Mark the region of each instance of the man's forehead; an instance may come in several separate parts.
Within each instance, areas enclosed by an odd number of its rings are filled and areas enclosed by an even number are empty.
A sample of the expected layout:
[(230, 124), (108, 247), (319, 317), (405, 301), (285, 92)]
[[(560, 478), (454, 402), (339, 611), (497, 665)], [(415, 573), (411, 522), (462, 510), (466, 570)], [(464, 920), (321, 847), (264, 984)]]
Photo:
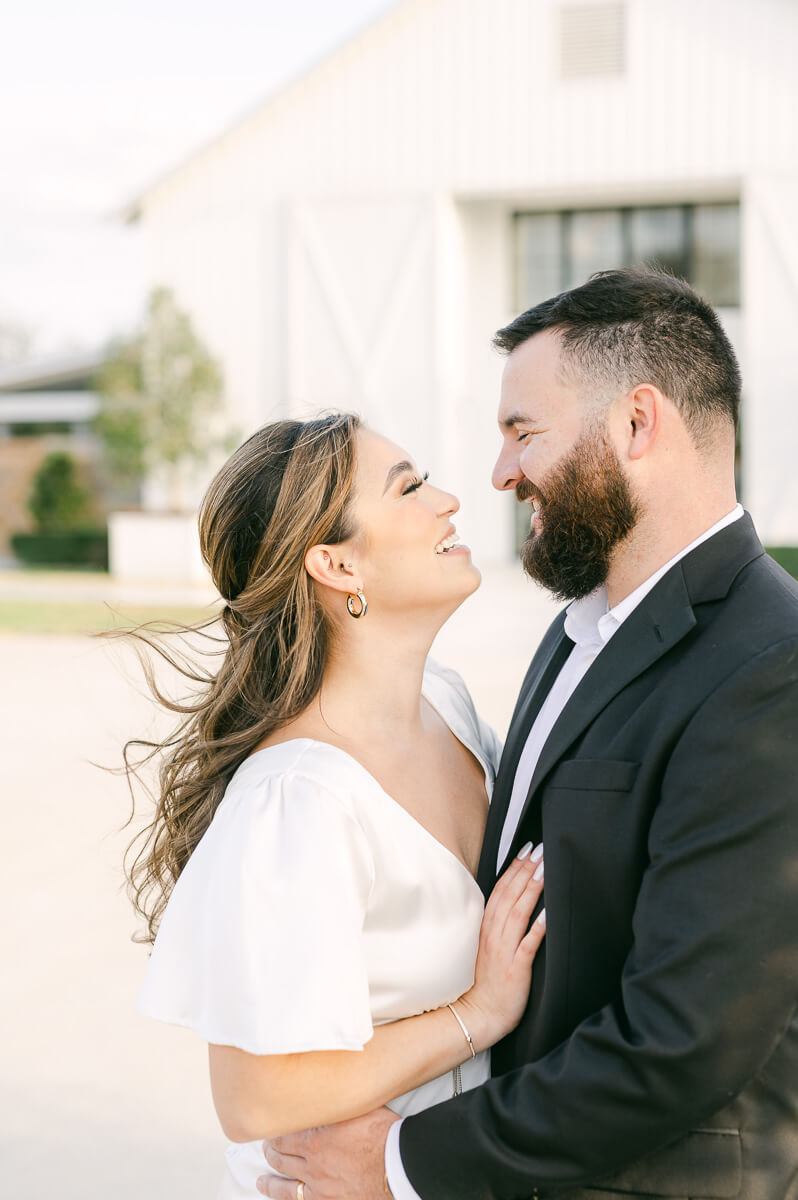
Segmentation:
[(558, 331), (546, 330), (522, 343), (511, 352), (504, 366), (497, 418), (500, 429), (507, 431), (520, 424), (527, 425), (550, 420), (553, 410), (560, 412), (578, 401), (576, 391), (564, 381), (560, 373), (560, 337)]
[(511, 369), (513, 365), (508, 360), (502, 380), (497, 417), (501, 430), (512, 430), (515, 426), (533, 421), (539, 416), (541, 407), (545, 404), (547, 389), (534, 370), (519, 371)]

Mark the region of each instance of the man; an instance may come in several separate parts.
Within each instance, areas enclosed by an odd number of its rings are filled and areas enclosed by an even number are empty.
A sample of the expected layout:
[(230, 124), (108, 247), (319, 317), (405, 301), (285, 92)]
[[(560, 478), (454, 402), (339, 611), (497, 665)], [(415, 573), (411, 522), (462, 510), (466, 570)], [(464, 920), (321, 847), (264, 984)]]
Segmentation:
[[(507, 858), (528, 840), (545, 843), (547, 939), (537, 962), (526, 1017), (493, 1052), (493, 1078), (480, 1088), (400, 1122), (387, 1109), (329, 1129), (287, 1136), (265, 1147), (272, 1166), (304, 1184), (304, 1200), (377, 1198), (388, 1184), (397, 1200), (568, 1195), (574, 1200), (610, 1194), (784, 1200), (798, 1196), (798, 587), (766, 554), (734, 495), (734, 452), (740, 385), (735, 356), (712, 310), (682, 282), (654, 271), (609, 271), (525, 313), (496, 336), (507, 356), (499, 415), (503, 444), (492, 482), (530, 504), (531, 529), (523, 554), (525, 569), (570, 605), (546, 633), (521, 689), (496, 784), (478, 878), (487, 895)], [(274, 1200), (295, 1200), (296, 1182), (270, 1181)]]

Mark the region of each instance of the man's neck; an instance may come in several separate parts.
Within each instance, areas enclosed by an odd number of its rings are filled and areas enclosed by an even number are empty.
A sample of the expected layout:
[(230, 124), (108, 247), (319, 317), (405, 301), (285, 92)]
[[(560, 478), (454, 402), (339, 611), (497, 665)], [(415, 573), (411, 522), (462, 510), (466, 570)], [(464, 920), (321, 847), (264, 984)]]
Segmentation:
[(666, 520), (649, 515), (642, 518), (631, 535), (615, 552), (606, 582), (608, 607), (614, 608), (658, 571), (734, 510), (737, 504), (736, 497), (720, 496), (715, 503), (705, 505), (696, 511), (683, 510), (679, 520)]

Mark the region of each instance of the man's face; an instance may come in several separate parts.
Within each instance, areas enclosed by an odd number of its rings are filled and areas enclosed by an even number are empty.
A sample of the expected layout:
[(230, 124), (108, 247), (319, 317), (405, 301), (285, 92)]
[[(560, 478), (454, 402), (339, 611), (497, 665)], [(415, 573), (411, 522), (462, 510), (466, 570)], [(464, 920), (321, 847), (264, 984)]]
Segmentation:
[(590, 409), (583, 396), (559, 374), (559, 335), (548, 331), (534, 336), (511, 353), (504, 371), (499, 416), (503, 445), (493, 473), (493, 485), (500, 490), (514, 489), (519, 500), (531, 505), (530, 532), (522, 551), (522, 561), (527, 574), (565, 601), (585, 596), (606, 580), (613, 550), (633, 529), (639, 512), (602, 413)]

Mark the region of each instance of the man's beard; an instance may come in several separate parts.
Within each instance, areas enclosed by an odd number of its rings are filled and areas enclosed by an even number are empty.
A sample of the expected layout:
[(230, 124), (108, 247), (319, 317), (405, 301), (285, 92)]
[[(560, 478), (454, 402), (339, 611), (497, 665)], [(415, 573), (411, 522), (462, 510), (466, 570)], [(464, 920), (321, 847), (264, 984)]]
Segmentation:
[(541, 486), (525, 479), (516, 486), (516, 497), (522, 501), (535, 497), (542, 502), (538, 533), (533, 525), (520, 553), (526, 573), (563, 601), (585, 597), (606, 581), (613, 551), (630, 533), (638, 520), (639, 510), (614, 447), (603, 427), (584, 434), (543, 480)]

